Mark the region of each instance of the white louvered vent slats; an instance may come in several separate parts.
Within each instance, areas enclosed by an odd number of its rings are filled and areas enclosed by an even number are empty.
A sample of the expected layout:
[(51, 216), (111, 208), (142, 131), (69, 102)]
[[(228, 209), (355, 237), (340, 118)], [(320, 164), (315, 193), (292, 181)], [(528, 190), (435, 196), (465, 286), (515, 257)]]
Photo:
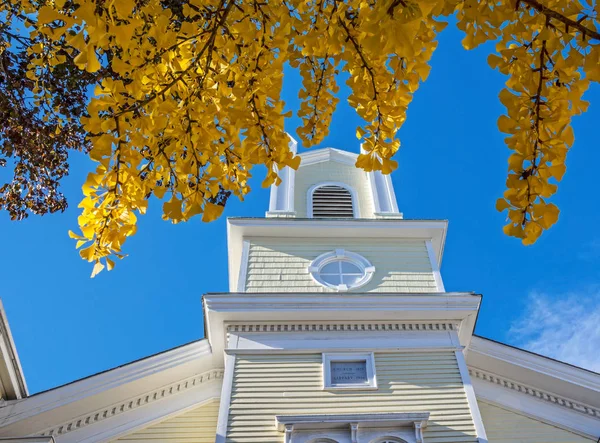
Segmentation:
[(350, 191), (340, 186), (334, 185), (325, 185), (314, 190), (312, 197), (312, 209), (313, 217), (318, 218), (354, 218), (354, 211), (352, 197)]

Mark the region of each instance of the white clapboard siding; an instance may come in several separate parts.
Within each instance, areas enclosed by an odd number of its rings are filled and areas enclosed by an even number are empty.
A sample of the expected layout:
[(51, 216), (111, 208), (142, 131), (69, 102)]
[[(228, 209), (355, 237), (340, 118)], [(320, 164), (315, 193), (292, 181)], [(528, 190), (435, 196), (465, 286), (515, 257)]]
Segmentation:
[(373, 238), (349, 239), (298, 238), (261, 238), (248, 238), (250, 242), (246, 287), (246, 292), (327, 292), (334, 291), (316, 283), (309, 274), (308, 267), (315, 258), (323, 253), (342, 248), (362, 255), (374, 265), (376, 270), (370, 282), (354, 291), (359, 292), (402, 292), (419, 293), (436, 292), (436, 285), (424, 241), (416, 240), (400, 240)]
[(138, 443), (142, 442), (161, 443), (214, 443), (216, 435), (216, 430), (219, 406), (219, 402), (215, 400), (176, 416), (150, 426), (146, 428), (120, 438), (115, 442), (125, 442)]
[(542, 422), (496, 406), (482, 401), (478, 401), (480, 411), (489, 442), (490, 443), (588, 443), (595, 440), (588, 439), (579, 435)]
[(307, 206), (308, 200), (307, 198), (309, 189), (315, 185), (326, 182), (333, 182), (342, 183), (352, 188), (356, 192), (358, 203), (358, 217), (363, 218), (374, 218), (374, 208), (372, 194), (368, 178), (367, 173), (351, 165), (329, 161), (300, 167), (295, 176), (294, 195), (294, 202), (296, 217), (300, 218), (304, 218), (308, 216)]
[(363, 391), (331, 392), (322, 390), (322, 358), (320, 354), (310, 355), (238, 355), (235, 368), (227, 435), (227, 443), (282, 443), (283, 435), (275, 429), (275, 415), (314, 414), (336, 414), (366, 412), (408, 412), (429, 411), (431, 415), (425, 438), (426, 443), (477, 442), (474, 427), (454, 354), (450, 352), (431, 353), (397, 353), (375, 354), (376, 375), (379, 387), (378, 391)]

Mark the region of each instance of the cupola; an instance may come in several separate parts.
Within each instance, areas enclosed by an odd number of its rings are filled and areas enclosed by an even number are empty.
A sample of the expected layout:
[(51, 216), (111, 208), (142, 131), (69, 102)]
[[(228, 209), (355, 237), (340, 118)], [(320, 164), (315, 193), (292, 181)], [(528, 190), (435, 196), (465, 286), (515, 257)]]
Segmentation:
[[(301, 163), (297, 171), (287, 168), (280, 172), (281, 182), (278, 186), (272, 185), (269, 210), (266, 214), (267, 217), (283, 217), (333, 219), (369, 219), (388, 218), (401, 219), (402, 215), (399, 211), (390, 175), (382, 175), (380, 171), (366, 172), (355, 166), (358, 154), (332, 148), (323, 148), (300, 153)], [(296, 142), (292, 138), (289, 149), (296, 153)]]

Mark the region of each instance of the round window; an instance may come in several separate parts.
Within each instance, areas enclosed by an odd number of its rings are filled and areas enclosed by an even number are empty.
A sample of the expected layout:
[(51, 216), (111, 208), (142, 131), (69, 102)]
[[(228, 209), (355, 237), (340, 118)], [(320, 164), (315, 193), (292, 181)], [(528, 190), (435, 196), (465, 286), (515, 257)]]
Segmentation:
[(337, 250), (323, 254), (316, 258), (311, 264), (309, 268), (311, 275), (316, 282), (324, 286), (340, 291), (345, 291), (362, 286), (370, 280), (375, 270), (375, 269), (368, 260), (358, 254), (338, 248)]

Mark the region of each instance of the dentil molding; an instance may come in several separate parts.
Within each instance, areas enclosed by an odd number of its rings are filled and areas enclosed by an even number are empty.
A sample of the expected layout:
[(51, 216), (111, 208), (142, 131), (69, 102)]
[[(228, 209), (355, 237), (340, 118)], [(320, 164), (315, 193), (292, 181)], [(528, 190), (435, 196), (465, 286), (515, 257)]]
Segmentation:
[(35, 434), (39, 436), (56, 436), (63, 435), (101, 421), (163, 399), (208, 382), (223, 378), (224, 369), (214, 369), (194, 376), (153, 390), (126, 400), (94, 411), (80, 416), (46, 429), (40, 433)]
[(540, 399), (556, 405), (562, 407), (596, 418), (600, 418), (600, 409), (574, 401), (564, 397), (526, 385), (520, 383), (476, 368), (469, 368), (469, 373), (472, 377), (486, 381), (514, 391)]
[(454, 323), (444, 322), (443, 323), (437, 322), (428, 323), (420, 322), (396, 322), (392, 323), (388, 322), (368, 323), (353, 322), (351, 323), (274, 323), (252, 324), (229, 324), (227, 327), (227, 333), (272, 332), (322, 332), (355, 331), (367, 332), (374, 331), (401, 331), (405, 332), (416, 331), (458, 331), (459, 325)]

